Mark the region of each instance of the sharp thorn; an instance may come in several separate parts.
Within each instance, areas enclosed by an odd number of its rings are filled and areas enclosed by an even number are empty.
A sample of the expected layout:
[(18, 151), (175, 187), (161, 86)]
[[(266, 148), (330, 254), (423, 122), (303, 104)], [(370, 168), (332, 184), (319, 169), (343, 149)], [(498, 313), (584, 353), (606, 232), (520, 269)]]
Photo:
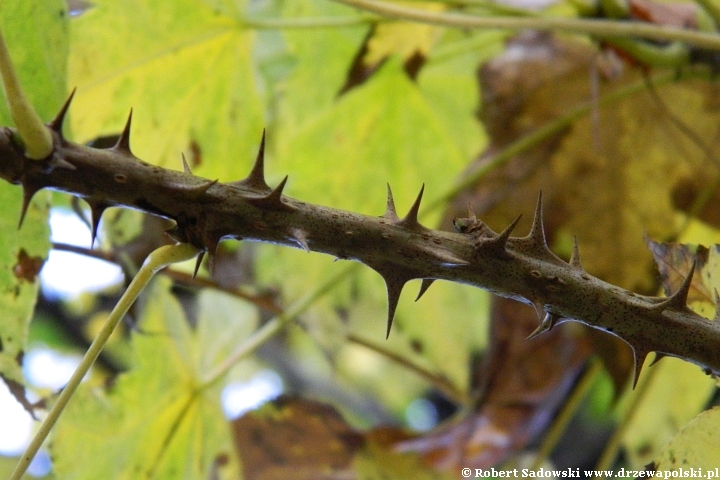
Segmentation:
[(411, 207), (409, 211), (405, 217), (397, 223), (400, 226), (410, 229), (415, 229), (424, 228), (418, 221), (418, 216), (420, 205), (424, 191), (424, 183), (415, 201)]
[(265, 180), (264, 173), (264, 158), (265, 150), (266, 132), (264, 128), (263, 130), (260, 145), (255, 162), (249, 175), (245, 181), (248, 186), (266, 191), (270, 189)]
[(203, 260), (206, 253), (205, 249), (198, 254), (192, 277), (194, 280), (196, 277)]
[(282, 197), (285, 186), (289, 176), (285, 176), (284, 178), (276, 188), (266, 195), (261, 197), (243, 197), (247, 202), (259, 208), (264, 208), (270, 210), (277, 210), (294, 211), (296, 208), (289, 205), (289, 204), (282, 202)]
[(33, 197), (37, 192), (44, 187), (34, 185), (27, 183), (23, 182), (22, 186), (23, 190), (23, 196), (19, 221), (18, 226), (18, 230), (22, 227), (28, 209)]
[(403, 280), (398, 280), (391, 277), (383, 277), (386, 283), (386, 287), (388, 296), (388, 311), (386, 335), (386, 340), (389, 336), (394, 318), (395, 313), (403, 287), (406, 282)]
[(101, 218), (103, 213), (108, 206), (106, 203), (99, 201), (93, 201), (87, 200), (88, 205), (90, 206), (91, 214), (91, 243), (90, 248), (92, 249), (95, 243), (97, 236), (98, 229)]
[(126, 153), (132, 155), (130, 148), (130, 136), (132, 117), (132, 110), (131, 108), (128, 118), (121, 134), (116, 143), (112, 148), (115, 150)]
[(417, 302), (425, 293), (429, 288), (435, 281), (435, 279), (425, 278), (423, 278), (421, 284), (418, 294), (415, 300)]
[(570, 265), (579, 269), (582, 269), (578, 243), (577, 236), (573, 236), (573, 248), (571, 256), (569, 262)]
[(290, 240), (294, 241), (298, 246), (307, 252), (311, 252), (307, 243), (307, 236), (304, 231), (298, 228), (290, 228), (288, 236)]
[(649, 352), (637, 350), (633, 346), (634, 366), (633, 387), (632, 385), (633, 390), (636, 388), (641, 372), (642, 367), (644, 363), (646, 357)]
[(546, 240), (545, 235), (543, 223), (543, 213), (542, 192), (540, 192), (538, 198), (537, 204), (533, 221), (531, 229), (528, 237), (534, 241), (538, 245), (547, 248)]
[(687, 300), (689, 292), (690, 291), (697, 260), (694, 260), (692, 264), (689, 272), (678, 289), (671, 295), (670, 295), (664, 300), (652, 307), (654, 310), (663, 311), (669, 308), (671, 309), (680, 310), (687, 308)]
[(396, 221), (400, 220), (397, 214), (392, 191), (389, 183), (387, 183), (387, 204), (385, 213), (383, 217), (390, 220)]
[(512, 223), (501, 232), (493, 237), (486, 237), (482, 239), (482, 243), (480, 243), (480, 248), (490, 248), (494, 250), (499, 254), (507, 253), (506, 250), (506, 244), (512, 232), (519, 222), (522, 216), (520, 214)]
[(184, 173), (188, 174), (192, 174), (192, 172), (190, 167), (186, 160), (184, 153), (182, 155), (181, 153)]
[(203, 195), (208, 190), (214, 185), (218, 182), (217, 178), (216, 180), (207, 180), (206, 182), (188, 189), (189, 196), (194, 199), (196, 199)]
[(62, 131), (63, 125), (65, 119), (71, 103), (76, 92), (76, 88), (74, 88), (54, 119), (48, 123), (48, 127), (50, 128), (62, 137), (63, 137)]

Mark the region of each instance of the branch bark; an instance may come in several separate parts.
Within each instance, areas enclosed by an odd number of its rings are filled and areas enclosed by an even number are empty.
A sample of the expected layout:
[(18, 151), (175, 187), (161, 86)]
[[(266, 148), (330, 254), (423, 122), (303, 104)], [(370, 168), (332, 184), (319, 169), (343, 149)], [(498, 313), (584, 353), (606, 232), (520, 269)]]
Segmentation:
[(15, 129), (0, 127), (0, 178), (23, 187), (24, 209), (38, 190), (45, 188), (66, 192), (85, 199), (91, 207), (94, 231), (105, 208), (113, 205), (133, 208), (174, 220), (176, 224), (168, 233), (179, 242), (191, 244), (212, 257), (220, 241), (227, 238), (275, 243), (361, 262), (378, 272), (386, 282), (388, 297), (388, 335), (403, 286), (408, 280), (423, 279), (419, 298), (436, 279), (468, 284), (532, 305), (544, 320), (530, 338), (570, 319), (612, 333), (629, 343), (635, 353), (635, 383), (646, 355), (651, 351), (693, 362), (712, 375), (720, 374), (720, 325), (691, 311), (685, 304), (693, 271), (679, 289), (669, 298), (637, 295), (596, 278), (583, 271), (577, 247), (569, 264), (552, 253), (546, 244), (542, 218), (542, 197), (538, 202), (532, 227), (525, 237), (510, 236), (517, 221), (498, 234), (473, 215), (456, 223), (456, 233), (434, 230), (422, 226), (417, 219), (423, 190), (404, 218), (398, 216), (389, 186), (386, 210), (382, 216), (369, 216), (295, 200), (282, 194), (287, 177), (273, 190), (264, 179), (264, 137), (254, 166), (247, 179), (226, 183), (194, 176), (186, 166), (184, 173), (151, 165), (135, 157), (130, 150), (130, 120), (115, 147), (102, 150), (67, 141), (60, 132), (67, 105), (48, 126), (53, 138), (52, 154), (38, 161), (25, 157)]

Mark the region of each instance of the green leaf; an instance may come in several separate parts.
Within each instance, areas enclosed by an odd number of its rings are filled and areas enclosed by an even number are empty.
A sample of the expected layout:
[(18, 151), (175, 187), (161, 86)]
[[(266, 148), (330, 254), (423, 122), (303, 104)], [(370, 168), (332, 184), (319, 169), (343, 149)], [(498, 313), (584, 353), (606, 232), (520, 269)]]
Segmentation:
[[(0, 187), (0, 227), (4, 235), (0, 235), (0, 310), (4, 313), (0, 318), (0, 375), (18, 399), (24, 403), (24, 379), (21, 362), (26, 345), (29, 324), (36, 300), (39, 284), (37, 274), (49, 250), (48, 205), (49, 197), (45, 191), (38, 194), (28, 210), (22, 230), (17, 228), (22, 200), (22, 189), (4, 182)], [(8, 0), (0, 3), (0, 23), (21, 83), (29, 99), (43, 119), (51, 119), (66, 96), (65, 67), (68, 51), (67, 14), (64, 1), (30, 2), (22, 0)], [(12, 121), (4, 101), (0, 105), (0, 125), (12, 125)]]
[(130, 109), (134, 108), (131, 147), (136, 155), (151, 163), (174, 169), (181, 169), (181, 152), (185, 153), (196, 174), (228, 181), (237, 180), (246, 176), (254, 159), (262, 131), (264, 102), (252, 57), (255, 34), (242, 25), (243, 6), (232, 7), (229, 2), (202, 2), (198, 0), (136, 0), (125, 2), (100, 0), (73, 24), (70, 76), (78, 91), (73, 108), (73, 131), (78, 139), (87, 140), (103, 134), (117, 133), (121, 130)]
[(171, 281), (162, 277), (157, 279), (148, 292), (147, 303), (139, 326), (142, 332), (134, 334), (132, 342), (136, 361), (133, 370), (119, 377), (115, 386), (106, 394), (87, 384), (82, 385), (58, 423), (52, 447), (57, 475), (61, 478), (78, 479), (112, 478), (117, 479), (154, 478), (207, 478), (210, 472), (220, 469), (223, 477), (238, 478), (237, 463), (229, 458), (234, 458), (229, 428), (219, 403), (219, 386), (203, 384), (205, 375), (227, 355), (234, 344), (241, 341), (256, 325), (256, 314), (245, 304), (210, 291), (201, 294), (198, 323), (194, 332), (189, 326), (180, 304), (170, 293)]

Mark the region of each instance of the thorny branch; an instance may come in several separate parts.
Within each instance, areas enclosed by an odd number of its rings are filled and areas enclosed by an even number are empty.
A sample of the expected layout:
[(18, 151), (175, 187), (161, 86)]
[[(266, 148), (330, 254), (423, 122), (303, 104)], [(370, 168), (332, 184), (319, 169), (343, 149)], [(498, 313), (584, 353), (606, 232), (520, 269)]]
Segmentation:
[(0, 177), (23, 188), (21, 220), (34, 194), (44, 188), (66, 192), (85, 199), (91, 208), (93, 237), (103, 211), (110, 206), (125, 206), (170, 219), (177, 223), (168, 233), (179, 242), (188, 243), (202, 250), (197, 265), (206, 252), (212, 257), (220, 241), (228, 238), (274, 243), (332, 255), (338, 258), (358, 261), (377, 271), (385, 280), (388, 296), (387, 335), (405, 282), (415, 279), (423, 279), (418, 298), (438, 279), (468, 284), (533, 305), (543, 321), (531, 338), (569, 319), (615, 334), (631, 345), (635, 355), (635, 383), (648, 352), (677, 357), (698, 364), (709, 374), (720, 375), (720, 326), (687, 309), (686, 300), (692, 277), (692, 270), (680, 288), (668, 298), (638, 295), (591, 276), (582, 269), (577, 243), (569, 264), (550, 252), (545, 239), (540, 196), (530, 232), (525, 237), (511, 237), (519, 218), (498, 234), (473, 215), (456, 221), (456, 232), (435, 231), (419, 224), (418, 217), (423, 188), (406, 216), (399, 218), (389, 185), (385, 213), (380, 216), (369, 216), (304, 202), (282, 195), (287, 177), (273, 189), (266, 183), (264, 173), (264, 134), (252, 172), (243, 180), (225, 183), (193, 176), (185, 162), (184, 173), (153, 166), (135, 157), (130, 149), (130, 118), (115, 147), (102, 150), (70, 142), (62, 136), (62, 123), (70, 103), (70, 98), (56, 118), (46, 126), (52, 135), (52, 152), (40, 161), (26, 157), (22, 141), (14, 128), (0, 127)]

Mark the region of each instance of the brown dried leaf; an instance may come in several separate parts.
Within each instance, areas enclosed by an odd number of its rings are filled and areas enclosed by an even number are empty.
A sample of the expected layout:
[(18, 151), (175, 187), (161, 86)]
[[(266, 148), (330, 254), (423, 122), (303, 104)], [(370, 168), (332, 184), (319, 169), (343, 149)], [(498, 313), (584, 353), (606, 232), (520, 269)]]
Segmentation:
[(301, 480), (332, 479), (346, 478), (355, 454), (364, 442), (362, 434), (349, 427), (335, 409), (329, 406), (305, 400), (283, 397), (232, 422), (236, 448), (244, 466), (244, 479), (249, 480), (283, 480), (290, 478)]
[(587, 341), (576, 336), (577, 330), (573, 324), (560, 325), (538, 338), (525, 342), (527, 337), (538, 325), (537, 315), (533, 308), (498, 296), (493, 301), (490, 348), (474, 376), (480, 392), (472, 414), (429, 434), (399, 443), (397, 449), (421, 453), (428, 462), (438, 468), (456, 472), (460, 467), (485, 468), (496, 465), (526, 446), (528, 442), (542, 432), (565, 397), (591, 351)]

